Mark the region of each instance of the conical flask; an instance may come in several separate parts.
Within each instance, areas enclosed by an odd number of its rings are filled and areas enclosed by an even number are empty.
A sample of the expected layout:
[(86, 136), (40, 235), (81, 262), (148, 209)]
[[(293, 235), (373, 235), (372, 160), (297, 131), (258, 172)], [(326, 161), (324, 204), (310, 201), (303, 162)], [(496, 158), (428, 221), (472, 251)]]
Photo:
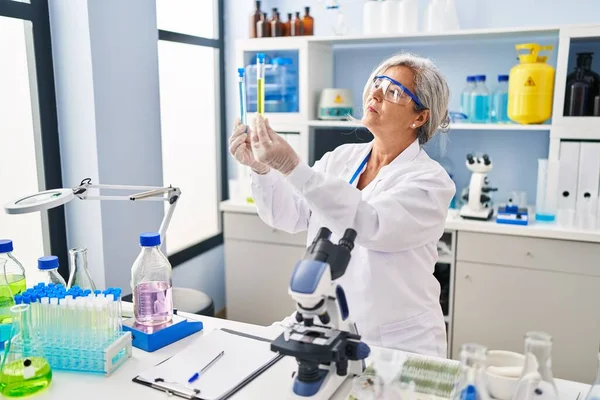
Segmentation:
[(44, 357), (41, 344), (38, 338), (32, 330), (30, 316), (30, 306), (26, 304), (21, 304), (11, 307), (11, 313), (12, 325), (11, 338), (5, 348), (4, 356), (0, 369), (0, 393), (6, 397), (24, 397), (35, 393), (45, 388), (50, 384), (52, 377), (50, 365)]
[(73, 286), (78, 286), (83, 289), (89, 289), (93, 291), (97, 289), (92, 279), (88, 269), (87, 252), (87, 248), (75, 248), (69, 250), (69, 266), (70, 270), (68, 283), (67, 286), (67, 290)]
[(525, 343), (525, 362), (521, 376), (514, 394), (513, 400), (559, 400), (559, 394), (553, 378), (551, 363), (552, 338), (549, 334), (542, 332), (530, 332), (526, 334)]
[(485, 374), (487, 359), (487, 348), (477, 344), (465, 344), (461, 346), (460, 354), (461, 368), (461, 374), (452, 400), (490, 400), (488, 392)]

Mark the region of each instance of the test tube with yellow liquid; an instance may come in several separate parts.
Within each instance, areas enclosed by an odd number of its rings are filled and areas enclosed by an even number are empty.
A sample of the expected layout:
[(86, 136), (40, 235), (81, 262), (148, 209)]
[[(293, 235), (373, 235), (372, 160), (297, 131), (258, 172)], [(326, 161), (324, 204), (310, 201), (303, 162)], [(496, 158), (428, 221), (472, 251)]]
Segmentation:
[(258, 53), (257, 56), (257, 112), (264, 116), (265, 108), (265, 53)]

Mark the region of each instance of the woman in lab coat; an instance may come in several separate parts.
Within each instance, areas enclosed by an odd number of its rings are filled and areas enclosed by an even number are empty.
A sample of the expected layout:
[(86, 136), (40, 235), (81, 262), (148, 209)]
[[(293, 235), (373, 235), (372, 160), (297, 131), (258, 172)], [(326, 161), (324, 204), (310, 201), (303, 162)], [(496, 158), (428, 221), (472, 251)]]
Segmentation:
[(401, 54), (389, 58), (376, 68), (365, 85), (363, 96), (363, 124), (375, 136), (371, 143), (343, 145), (324, 155), (312, 168), (302, 161), (284, 139), (271, 129), (269, 122), (260, 115), (256, 115), (251, 129), (237, 122), (229, 142), (230, 153), (241, 163), (252, 168), (252, 192), (261, 219), (272, 227), (292, 233), (308, 230), (308, 243), (312, 241), (320, 227), (328, 227), (333, 233), (332, 240), (337, 240), (348, 227), (357, 230), (356, 244), (346, 274), (338, 280), (345, 290), (351, 316), (366, 343), (423, 354), (446, 357), (446, 331), (440, 303), (440, 286), (433, 274), (437, 256), (437, 241), (442, 235), (449, 205), (456, 188), (443, 168), (426, 154), (422, 147), (448, 119), (449, 90), (445, 78), (430, 60), (407, 54)]

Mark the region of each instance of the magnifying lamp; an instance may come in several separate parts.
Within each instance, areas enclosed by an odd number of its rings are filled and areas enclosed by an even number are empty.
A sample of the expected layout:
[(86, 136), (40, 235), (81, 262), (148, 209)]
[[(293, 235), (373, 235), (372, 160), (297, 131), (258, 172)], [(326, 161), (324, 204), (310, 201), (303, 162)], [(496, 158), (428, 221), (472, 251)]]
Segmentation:
[[(164, 242), (164, 236), (173, 214), (176, 205), (181, 193), (180, 189), (172, 186), (166, 187), (131, 186), (123, 185), (95, 185), (91, 183), (91, 179), (85, 178), (77, 187), (69, 189), (53, 189), (18, 198), (3, 205), (7, 214), (22, 214), (51, 209), (65, 204), (76, 198), (83, 200), (155, 201), (164, 201), (169, 203), (170, 205), (163, 219), (159, 229), (162, 241)], [(100, 190), (117, 190), (135, 192), (134, 194), (118, 196), (101, 195)], [(89, 195), (92, 189), (98, 189), (98, 195)]]

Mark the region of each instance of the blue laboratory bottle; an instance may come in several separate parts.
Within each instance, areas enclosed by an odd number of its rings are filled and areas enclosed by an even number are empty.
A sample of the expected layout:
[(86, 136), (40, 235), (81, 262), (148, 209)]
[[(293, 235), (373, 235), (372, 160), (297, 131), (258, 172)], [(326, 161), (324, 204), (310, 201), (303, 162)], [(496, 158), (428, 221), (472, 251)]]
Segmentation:
[(498, 75), (498, 87), (494, 91), (492, 95), (491, 102), (491, 121), (495, 123), (509, 123), (510, 121), (507, 114), (508, 98), (508, 85), (509, 75)]
[(463, 114), (467, 115), (467, 121), (471, 121), (471, 116), (469, 115), (470, 111), (470, 103), (472, 91), (475, 89), (475, 76), (467, 76), (466, 85), (461, 94), (461, 104), (460, 109)]
[(490, 96), (486, 84), (486, 75), (476, 75), (475, 80), (476, 84), (471, 96), (470, 112), (469, 114), (471, 122), (480, 123), (485, 123), (489, 121), (489, 100)]

